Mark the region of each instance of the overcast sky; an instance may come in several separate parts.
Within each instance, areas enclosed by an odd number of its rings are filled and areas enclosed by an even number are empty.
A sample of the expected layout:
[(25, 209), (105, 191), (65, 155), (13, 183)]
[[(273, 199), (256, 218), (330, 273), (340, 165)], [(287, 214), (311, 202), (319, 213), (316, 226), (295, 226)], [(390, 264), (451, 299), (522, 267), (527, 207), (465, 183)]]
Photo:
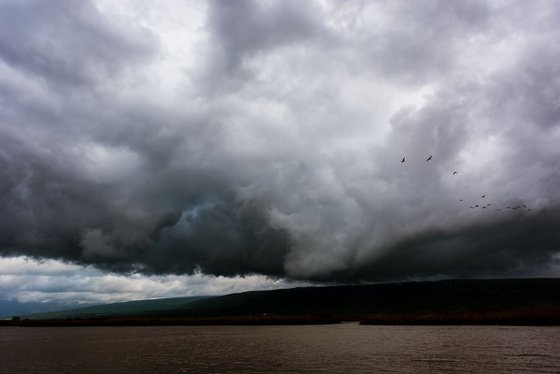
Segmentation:
[[(78, 1), (0, 1), (0, 298), (39, 300), (68, 297), (75, 301), (111, 300), (227, 292), (319, 282), (357, 282), (466, 277), (558, 276), (560, 245), (560, 5), (559, 1), (293, 1)], [(93, 278), (114, 288), (111, 296), (83, 284)], [(56, 277), (47, 297), (40, 279)]]

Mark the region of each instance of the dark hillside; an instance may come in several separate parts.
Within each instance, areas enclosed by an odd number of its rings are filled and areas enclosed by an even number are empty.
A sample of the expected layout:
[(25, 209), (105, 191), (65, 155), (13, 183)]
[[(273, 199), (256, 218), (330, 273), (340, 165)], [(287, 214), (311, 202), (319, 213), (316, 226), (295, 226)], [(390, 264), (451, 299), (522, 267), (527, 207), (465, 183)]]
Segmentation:
[(506, 279), (504, 280), (450, 280), (430, 282), (415, 282), (350, 286), (316, 287), (299, 288), (269, 291), (249, 292), (229, 295), (193, 302), (186, 308), (168, 312), (174, 314), (201, 316), (228, 316), (258, 314), (296, 315), (321, 314), (333, 315), (348, 319), (361, 319), (365, 316), (374, 313), (425, 313), (493, 311), (516, 308), (529, 308), (560, 306), (560, 279)]
[(56, 313), (50, 313), (30, 316), (34, 319), (82, 319), (81, 324), (84, 318), (113, 318), (112, 323), (126, 324), (125, 318), (134, 319), (134, 324), (141, 324), (149, 320), (151, 324), (193, 323), (239, 323), (237, 322), (265, 324), (267, 318), (274, 321), (350, 320), (379, 324), (499, 324), (560, 325), (560, 279), (501, 279), (497, 280), (453, 280), (346, 286), (310, 287), (265, 291), (255, 291), (215, 297), (166, 299), (112, 304)]

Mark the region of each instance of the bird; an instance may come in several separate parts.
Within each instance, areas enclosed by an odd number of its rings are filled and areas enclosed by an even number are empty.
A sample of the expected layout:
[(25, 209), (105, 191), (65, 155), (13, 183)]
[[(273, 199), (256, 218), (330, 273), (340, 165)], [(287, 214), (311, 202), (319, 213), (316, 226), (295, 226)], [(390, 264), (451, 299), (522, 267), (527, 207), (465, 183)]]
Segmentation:
[(480, 206), (478, 204), (474, 206), (477, 208)]
[(401, 163), (404, 163), (405, 161), (405, 157), (403, 157), (401, 161)]
[(491, 206), (493, 204), (489, 203), (488, 202), (487, 206)]
[(464, 201), (462, 200), (464, 199), (459, 199), (460, 202)]
[(458, 173), (459, 172), (455, 171), (451, 174), (454, 175)]
[(432, 159), (432, 155), (430, 155), (426, 160), (426, 162), (431, 160)]
[(481, 195), (481, 198), (485, 198), (487, 196), (485, 195)]

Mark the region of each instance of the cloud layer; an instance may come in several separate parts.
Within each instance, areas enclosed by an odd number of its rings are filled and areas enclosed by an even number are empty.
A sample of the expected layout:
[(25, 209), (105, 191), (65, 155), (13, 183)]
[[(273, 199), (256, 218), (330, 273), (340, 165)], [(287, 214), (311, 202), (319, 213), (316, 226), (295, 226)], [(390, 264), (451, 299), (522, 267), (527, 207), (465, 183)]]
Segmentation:
[(439, 276), (497, 276), (550, 274), (560, 250), (560, 169), (560, 76), (557, 63), (560, 59), (560, 6), (550, 1), (508, 3), (481, 1), (277, 2), (240, 0), (233, 2), (169, 3), (156, 9), (136, 2), (0, 2), (0, 255), (58, 259), (117, 272), (141, 272), (147, 274), (191, 274), (196, 271), (219, 276), (257, 274), (308, 280), (389, 280)]
[[(197, 272), (191, 276), (168, 275), (157, 275), (147, 276), (140, 274), (126, 275), (115, 273), (109, 273), (90, 267), (85, 267), (52, 260), (39, 261), (24, 257), (0, 258), (0, 300), (13, 300), (21, 303), (38, 302), (46, 306), (54, 303), (58, 310), (74, 307), (78, 304), (101, 303), (172, 297), (220, 295), (251, 290), (264, 290), (306, 285), (301, 282), (289, 282), (260, 275), (254, 275), (243, 277), (226, 277), (206, 275)], [(4, 304), (0, 303), (0, 315), (7, 315), (6, 311), (1, 308)], [(39, 306), (33, 303), (33, 307)]]

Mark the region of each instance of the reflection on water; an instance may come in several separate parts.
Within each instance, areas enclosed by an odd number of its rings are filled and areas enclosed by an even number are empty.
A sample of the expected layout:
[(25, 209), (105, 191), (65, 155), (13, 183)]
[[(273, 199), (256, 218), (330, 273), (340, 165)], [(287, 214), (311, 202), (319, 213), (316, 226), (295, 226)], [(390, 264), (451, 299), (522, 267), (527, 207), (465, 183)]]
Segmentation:
[(548, 327), (372, 326), (360, 326), (356, 324), (315, 326), (234, 326), (126, 327), (0, 328), (0, 373), (265, 373), (369, 373), (373, 372), (426, 373), (539, 373), (560, 373), (560, 328)]

